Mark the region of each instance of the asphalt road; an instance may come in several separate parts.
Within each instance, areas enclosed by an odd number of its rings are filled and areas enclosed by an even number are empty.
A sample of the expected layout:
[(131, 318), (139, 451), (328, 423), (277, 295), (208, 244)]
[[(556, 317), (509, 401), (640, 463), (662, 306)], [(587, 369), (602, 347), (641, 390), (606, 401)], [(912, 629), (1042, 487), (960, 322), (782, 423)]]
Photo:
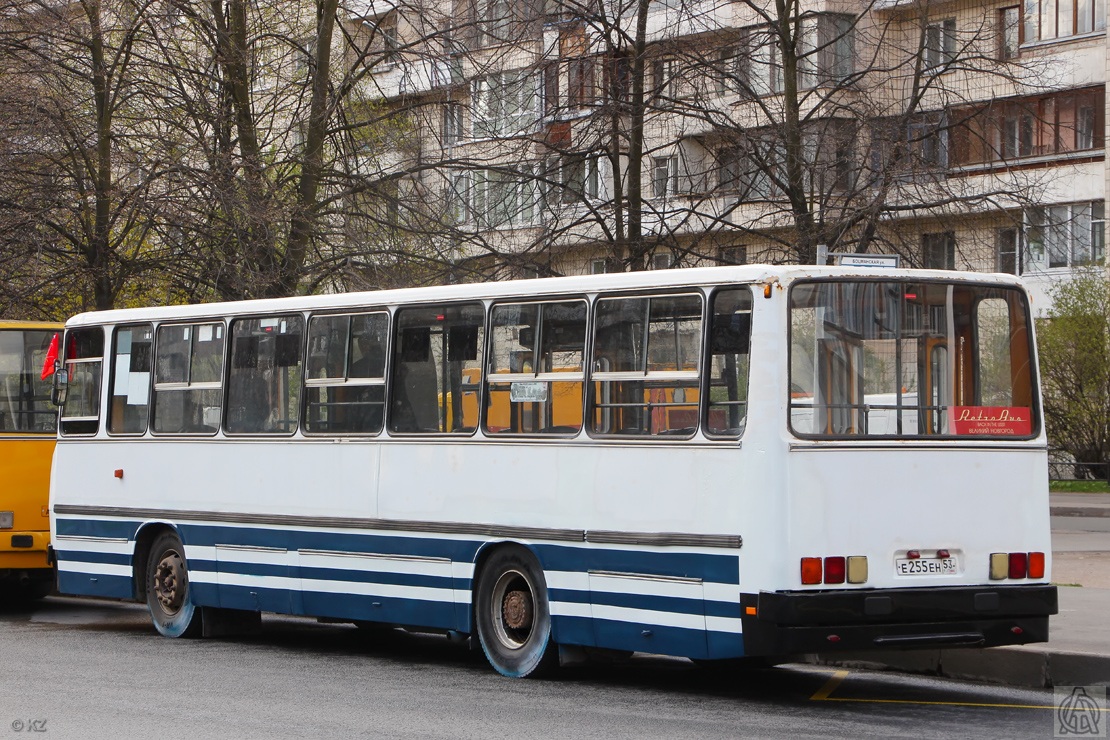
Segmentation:
[(509, 680), (496, 675), (479, 656), (440, 637), (395, 632), (369, 637), (349, 625), (320, 625), (307, 619), (265, 617), (262, 635), (231, 640), (170, 640), (156, 635), (142, 606), (115, 602), (50, 598), (31, 608), (0, 608), (0, 738), (33, 736), (32, 726), (45, 730), (41, 737), (86, 739), (130, 737), (213, 738), (574, 738), (792, 738), (1053, 738), (1053, 693), (898, 675), (791, 665), (723, 677), (697, 668), (686, 661), (638, 655), (624, 664), (567, 669), (548, 680)]

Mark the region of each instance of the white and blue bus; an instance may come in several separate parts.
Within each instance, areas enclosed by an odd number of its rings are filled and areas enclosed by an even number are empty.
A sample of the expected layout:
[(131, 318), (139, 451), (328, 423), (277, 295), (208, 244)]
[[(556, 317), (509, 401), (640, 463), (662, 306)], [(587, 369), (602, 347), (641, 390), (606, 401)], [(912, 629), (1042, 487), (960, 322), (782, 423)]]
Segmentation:
[(1046, 456), (1029, 301), (1014, 277), (953, 272), (755, 265), (577, 277), (85, 313), (66, 323), (56, 391), (64, 399), (51, 482), (52, 539), (62, 593), (145, 600), (157, 630), (168, 637), (217, 633), (273, 612), (474, 636), (496, 671), (523, 677), (593, 648), (715, 660), (845, 650), (1002, 645), (1046, 641), (1057, 593), (1051, 584)]

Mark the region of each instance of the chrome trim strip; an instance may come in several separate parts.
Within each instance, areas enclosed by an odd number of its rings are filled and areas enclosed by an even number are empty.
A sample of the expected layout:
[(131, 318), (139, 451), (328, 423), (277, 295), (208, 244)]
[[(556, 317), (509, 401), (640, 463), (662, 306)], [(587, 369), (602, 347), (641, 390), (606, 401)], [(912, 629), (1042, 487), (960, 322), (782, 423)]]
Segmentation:
[(224, 543), (216, 543), (213, 547), (217, 550), (226, 550), (252, 552), (279, 553), (287, 553), (289, 549), (277, 547), (254, 545), (243, 545)]
[[(178, 511), (116, 507), (55, 504), (54, 515), (98, 516), (149, 520), (153, 519), (213, 522), (221, 524), (248, 524), (319, 528), (354, 529), (415, 532), (433, 534), (461, 535), (604, 544), (722, 548), (739, 549), (744, 544), (740, 535), (707, 535), (684, 533), (647, 533), (505, 526), (455, 522), (435, 522), (344, 517), (316, 517), (200, 511)], [(360, 557), (367, 557), (362, 553), (354, 553)]]
[(665, 547), (669, 546), (702, 547), (740, 549), (744, 543), (741, 535), (707, 535), (683, 533), (645, 533), (610, 531), (591, 531), (586, 531), (586, 541), (593, 543)]
[(587, 571), (589, 576), (626, 579), (657, 582), (676, 583), (698, 585), (703, 584), (703, 579), (699, 578), (671, 576), (665, 576), (637, 573), (630, 573), (610, 571), (592, 570)]
[(426, 556), (398, 555), (394, 554), (357, 552), (314, 549), (301, 549), (297, 552), (302, 555), (329, 556), (365, 559), (375, 559), (395, 561), (448, 564), (452, 563), (451, 558)]
[(78, 535), (59, 535), (54, 538), (57, 541), (89, 542), (106, 543), (126, 544), (130, 541), (126, 538), (98, 537), (94, 536)]

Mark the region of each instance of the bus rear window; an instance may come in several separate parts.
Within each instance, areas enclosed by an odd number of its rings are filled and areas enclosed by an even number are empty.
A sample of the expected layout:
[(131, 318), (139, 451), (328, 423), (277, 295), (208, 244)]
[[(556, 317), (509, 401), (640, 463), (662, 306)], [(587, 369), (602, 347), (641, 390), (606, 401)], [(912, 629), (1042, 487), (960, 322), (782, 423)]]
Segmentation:
[(1016, 288), (935, 282), (868, 281), (830, 281), (797, 284), (790, 293), (790, 426), (797, 435), (831, 437), (912, 437), (925, 436), (1030, 437), (1036, 433), (1034, 381), (1028, 314), (1023, 293)]

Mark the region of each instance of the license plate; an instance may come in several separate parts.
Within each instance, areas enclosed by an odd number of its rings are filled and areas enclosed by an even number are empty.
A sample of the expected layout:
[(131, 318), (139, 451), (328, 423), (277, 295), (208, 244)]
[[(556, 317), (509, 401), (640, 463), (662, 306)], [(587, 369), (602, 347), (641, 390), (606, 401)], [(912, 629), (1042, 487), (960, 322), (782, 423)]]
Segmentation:
[(918, 558), (916, 559), (896, 559), (896, 575), (900, 576), (955, 575), (959, 572), (956, 558), (934, 559)]

